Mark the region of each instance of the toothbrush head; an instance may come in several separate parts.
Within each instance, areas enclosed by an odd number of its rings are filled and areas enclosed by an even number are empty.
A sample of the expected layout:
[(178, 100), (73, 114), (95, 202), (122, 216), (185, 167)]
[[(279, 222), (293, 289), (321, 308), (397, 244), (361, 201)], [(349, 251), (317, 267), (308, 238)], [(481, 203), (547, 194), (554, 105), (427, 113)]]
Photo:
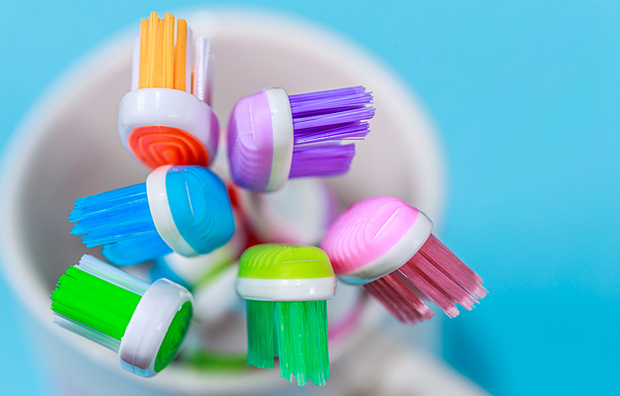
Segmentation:
[(335, 293), (336, 279), (328, 257), (321, 249), (310, 246), (304, 246), (269, 244), (252, 246), (245, 251), (240, 260), (237, 281), (237, 292), (243, 299), (262, 301), (314, 301), (330, 299)]
[(229, 121), (227, 136), (229, 158), (232, 177), (238, 185), (246, 189), (265, 192), (278, 190), (289, 178), (308, 177), (325, 177), (341, 175), (348, 172), (355, 153), (354, 144), (342, 144), (346, 141), (362, 140), (369, 132), (368, 120), (374, 116), (374, 109), (370, 106), (373, 96), (361, 86), (290, 95), (282, 88), (269, 88), (244, 98), (235, 105)]
[(124, 146), (138, 160), (151, 169), (166, 165), (192, 165), (209, 166), (216, 154), (219, 134), (219, 123), (210, 105), (211, 96), (212, 60), (209, 40), (198, 36), (194, 47), (191, 29), (183, 19), (178, 19), (176, 45), (175, 40), (174, 16), (168, 12), (162, 20), (153, 12), (148, 20), (142, 20), (140, 35), (135, 39), (132, 78), (132, 90), (121, 99), (119, 118), (119, 133)]
[(104, 255), (120, 265), (132, 265), (151, 260), (174, 251), (188, 257), (209, 253), (229, 241), (235, 230), (232, 210), (224, 183), (209, 169), (197, 166), (163, 166), (150, 173), (146, 182), (81, 198), (76, 201), (69, 217), (69, 222), (74, 223), (71, 234), (82, 235), (82, 242), (88, 247), (112, 245), (104, 249)]
[(189, 328), (193, 313), (193, 299), (191, 295), (185, 288), (166, 279), (158, 279), (146, 290), (130, 320), (120, 344), (119, 353), (119, 363), (126, 370), (145, 377), (153, 376), (168, 366), (176, 355)]
[(332, 260), (335, 272), (342, 281), (351, 284), (361, 284), (365, 290), (376, 298), (401, 322), (411, 324), (430, 319), (433, 313), (421, 298), (432, 301), (450, 317), (456, 317), (459, 313), (456, 303), (469, 310), (487, 294), (480, 277), (432, 234), (432, 222), (424, 213), (396, 198), (383, 196), (365, 199), (353, 205), (338, 218), (327, 232), (321, 244)]
[(159, 235), (173, 251), (188, 257), (209, 253), (222, 246), (230, 240), (234, 233), (235, 225), (232, 211), (225, 186), (221, 180), (212, 172), (206, 168), (195, 166), (165, 166), (157, 169), (148, 176), (146, 186), (148, 202), (155, 227)]
[(344, 283), (357, 284), (365, 284), (397, 270), (413, 257), (431, 235), (433, 225), (430, 219), (421, 211), (396, 198), (385, 196), (379, 196), (366, 199), (356, 203), (349, 208), (334, 222), (325, 235), (321, 243), (321, 248), (325, 250), (331, 259), (336, 274)]
[(84, 255), (78, 265), (72, 266), (60, 278), (51, 296), (52, 302), (51, 308), (55, 314), (55, 323), (64, 328), (100, 344), (118, 353), (121, 367), (135, 374), (145, 377), (152, 377), (168, 366), (175, 356), (189, 328), (193, 312), (193, 298), (186, 289), (165, 279), (161, 279), (149, 284), (126, 273), (90, 255)]
[(293, 149), (293, 120), (288, 96), (284, 88), (270, 88), (241, 99), (233, 108), (228, 125), (227, 145), (232, 177), (238, 185), (244, 188), (257, 191), (275, 191), (284, 185), (288, 178), (290, 171)]

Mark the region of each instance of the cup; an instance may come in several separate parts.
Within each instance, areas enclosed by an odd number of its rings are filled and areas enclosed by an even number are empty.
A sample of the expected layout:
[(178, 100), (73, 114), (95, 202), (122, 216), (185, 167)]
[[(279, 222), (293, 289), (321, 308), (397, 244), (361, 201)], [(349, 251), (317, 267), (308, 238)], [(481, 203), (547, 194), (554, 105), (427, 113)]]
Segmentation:
[[(130, 87), (133, 38), (139, 29), (135, 28), (94, 51), (55, 83), (27, 113), (6, 149), (1, 170), (0, 239), (2, 270), (22, 305), (23, 323), (37, 351), (41, 353), (59, 394), (92, 395), (182, 395), (293, 392), (296, 388), (279, 378), (276, 370), (247, 370), (243, 372), (198, 372), (174, 363), (154, 379), (143, 380), (121, 370), (113, 353), (54, 325), (49, 296), (59, 276), (87, 251), (77, 237), (70, 236), (67, 216), (76, 198), (144, 181), (148, 171), (125, 151), (118, 135), (118, 104)], [(327, 30), (293, 18), (267, 12), (221, 11), (196, 11), (184, 16), (196, 35), (211, 37), (215, 63), (213, 105), (221, 124), (226, 125), (232, 107), (240, 98), (271, 86), (282, 86), (291, 94), (362, 84), (373, 92), (376, 115), (371, 122), (371, 132), (365, 141), (356, 144), (357, 154), (347, 175), (329, 180), (341, 204), (345, 207), (360, 199), (375, 195), (394, 195), (420, 208), (437, 222), (441, 219), (444, 196), (443, 158), (432, 124), (407, 85), (382, 63), (350, 42)], [(360, 323), (344, 341), (332, 346), (332, 360), (344, 359), (362, 334), (378, 324), (377, 315), (384, 311), (375, 304), (368, 304), (364, 310)]]

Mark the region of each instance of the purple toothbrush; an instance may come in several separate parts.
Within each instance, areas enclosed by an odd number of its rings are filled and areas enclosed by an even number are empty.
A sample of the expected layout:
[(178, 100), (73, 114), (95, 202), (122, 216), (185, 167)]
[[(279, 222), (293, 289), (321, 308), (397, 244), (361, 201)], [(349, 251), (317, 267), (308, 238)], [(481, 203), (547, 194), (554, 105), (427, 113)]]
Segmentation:
[(243, 188), (256, 191), (274, 191), (282, 187), (289, 178), (306, 177), (323, 177), (341, 175), (348, 171), (355, 152), (354, 144), (341, 144), (346, 140), (362, 140), (369, 132), (368, 120), (374, 116), (375, 109), (371, 107), (372, 95), (361, 86), (357, 86), (289, 96), (283, 88), (269, 88), (241, 99), (234, 107), (228, 124), (228, 154), (232, 176), (236, 183)]

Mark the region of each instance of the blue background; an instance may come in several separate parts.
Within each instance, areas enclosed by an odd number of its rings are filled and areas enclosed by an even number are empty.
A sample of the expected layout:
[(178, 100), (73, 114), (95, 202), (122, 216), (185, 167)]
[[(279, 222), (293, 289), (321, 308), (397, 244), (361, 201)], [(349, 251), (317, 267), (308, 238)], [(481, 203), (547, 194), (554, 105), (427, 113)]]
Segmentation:
[[(618, 205), (620, 182), (620, 2), (581, 1), (459, 2), (370, 2), (321, 0), (301, 2), (275, 0), (233, 3), (237, 6), (257, 6), (288, 13), (335, 29), (382, 58), (414, 86), (439, 128), (448, 154), (450, 178), (449, 206), (442, 235), (444, 241), (483, 277), (490, 293), (474, 311), (445, 322), (444, 355), (452, 365), (497, 395), (550, 394), (618, 394), (619, 342), (620, 220)], [(155, 10), (159, 12), (190, 6), (225, 6), (229, 3), (108, 0), (104, 3), (31, 1), (2, 2), (3, 21), (0, 25), (0, 146), (4, 143), (30, 104), (62, 71), (98, 44)], [(45, 391), (20, 329), (16, 324), (14, 299), (0, 278), (0, 377), (5, 394), (41, 394)]]

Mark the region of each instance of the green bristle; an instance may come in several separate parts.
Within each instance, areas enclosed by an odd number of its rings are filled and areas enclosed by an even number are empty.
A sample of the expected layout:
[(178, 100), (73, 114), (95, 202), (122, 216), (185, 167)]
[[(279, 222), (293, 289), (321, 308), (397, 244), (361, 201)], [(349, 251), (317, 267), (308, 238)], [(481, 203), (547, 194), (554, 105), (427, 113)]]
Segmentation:
[(324, 386), (329, 378), (328, 342), (326, 301), (286, 302), (266, 302), (247, 300), (248, 324), (248, 338), (249, 346), (247, 363), (251, 365), (264, 368), (272, 368), (274, 355), (279, 356), (280, 376), (292, 382), (293, 376), (300, 387), (304, 386), (308, 381), (312, 381), (315, 385)]
[(53, 301), (51, 309), (56, 313), (83, 325), (107, 335), (115, 339), (120, 340), (141, 298), (142, 297), (79, 269), (75, 267), (70, 267), (65, 274), (61, 276), (51, 297)]
[(272, 369), (274, 366), (274, 356), (275, 352), (274, 339), (274, 302), (246, 300), (248, 340), (248, 348), (247, 363), (255, 367)]

